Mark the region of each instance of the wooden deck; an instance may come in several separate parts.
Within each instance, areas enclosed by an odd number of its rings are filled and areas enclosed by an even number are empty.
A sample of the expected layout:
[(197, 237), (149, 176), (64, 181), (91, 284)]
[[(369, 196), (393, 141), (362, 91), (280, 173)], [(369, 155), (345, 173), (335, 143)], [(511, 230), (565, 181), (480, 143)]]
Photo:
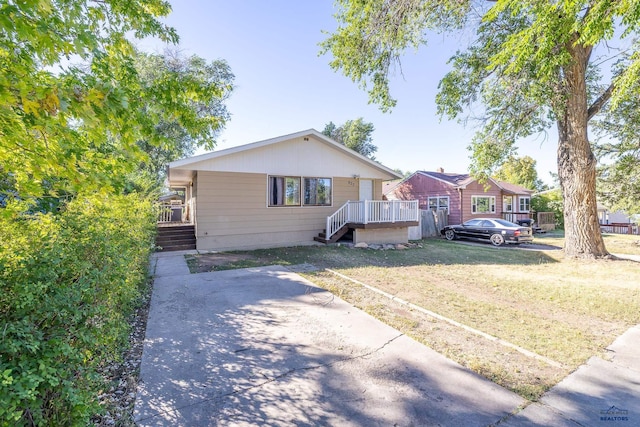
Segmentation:
[(419, 225), (418, 200), (408, 201), (395, 200), (391, 201), (379, 200), (365, 200), (361, 201), (348, 201), (333, 214), (327, 218), (325, 230), (313, 239), (324, 243), (332, 243), (336, 241), (350, 230), (359, 229), (406, 228)]

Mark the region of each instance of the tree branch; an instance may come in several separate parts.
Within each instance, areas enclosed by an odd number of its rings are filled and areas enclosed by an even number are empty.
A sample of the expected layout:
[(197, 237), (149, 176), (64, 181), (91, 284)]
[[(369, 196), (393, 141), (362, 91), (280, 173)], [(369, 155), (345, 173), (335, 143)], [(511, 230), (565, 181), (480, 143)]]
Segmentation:
[(615, 89), (615, 84), (612, 82), (609, 86), (594, 102), (588, 109), (587, 116), (587, 121), (588, 121), (599, 112), (606, 103), (611, 97), (614, 87)]

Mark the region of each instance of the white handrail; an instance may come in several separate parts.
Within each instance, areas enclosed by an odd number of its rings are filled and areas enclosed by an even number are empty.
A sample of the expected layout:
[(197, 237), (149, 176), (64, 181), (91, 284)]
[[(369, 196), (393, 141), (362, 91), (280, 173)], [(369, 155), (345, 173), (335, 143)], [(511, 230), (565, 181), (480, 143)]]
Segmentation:
[(165, 203), (160, 203), (157, 205), (158, 213), (158, 223), (166, 223), (177, 222), (173, 221), (174, 213), (173, 211), (178, 209), (181, 211), (179, 216), (180, 218), (179, 222), (185, 222), (186, 210), (186, 205), (181, 203), (177, 204)]
[(328, 240), (341, 228), (348, 223), (349, 216), (350, 210), (350, 202), (347, 202), (333, 214), (327, 217), (326, 224), (326, 240)]
[(363, 201), (348, 201), (333, 214), (327, 218), (326, 227), (326, 239), (328, 240), (341, 228), (349, 223), (356, 223), (360, 224), (377, 223), (412, 222), (418, 221), (419, 214), (418, 201), (416, 200), (407, 201), (399, 200), (386, 201), (382, 200), (365, 200)]

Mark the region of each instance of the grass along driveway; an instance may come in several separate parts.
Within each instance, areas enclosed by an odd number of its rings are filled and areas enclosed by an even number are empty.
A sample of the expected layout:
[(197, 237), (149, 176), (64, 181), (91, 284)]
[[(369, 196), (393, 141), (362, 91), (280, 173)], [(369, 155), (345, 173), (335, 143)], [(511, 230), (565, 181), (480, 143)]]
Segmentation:
[[(333, 246), (285, 248), (231, 253), (234, 268), (271, 264), (291, 265), (309, 263), (319, 267), (318, 271), (305, 274), (310, 280), (439, 352), (531, 400), (536, 400), (542, 393), (594, 355), (606, 356), (605, 348), (619, 335), (631, 326), (640, 323), (640, 263), (625, 260), (579, 261), (563, 260), (561, 251), (525, 251), (510, 247), (494, 248), (488, 245), (468, 245), (431, 238), (410, 249), (381, 251)], [(562, 367), (553, 366), (474, 333), (400, 304), (342, 277), (325, 270), (330, 269), (445, 317), (558, 362)], [(640, 254), (640, 246), (627, 236), (606, 239), (633, 254)], [(192, 268), (208, 269), (205, 255), (191, 259)], [(562, 244), (558, 236), (540, 239), (540, 243)], [(217, 268), (227, 268), (219, 260)]]

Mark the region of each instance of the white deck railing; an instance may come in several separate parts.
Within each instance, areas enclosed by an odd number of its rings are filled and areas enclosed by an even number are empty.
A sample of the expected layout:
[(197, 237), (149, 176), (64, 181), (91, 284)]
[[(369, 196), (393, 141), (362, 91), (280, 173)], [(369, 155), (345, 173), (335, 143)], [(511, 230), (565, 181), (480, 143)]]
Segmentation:
[(407, 201), (395, 200), (391, 201), (373, 200), (367, 200), (363, 201), (348, 201), (337, 211), (327, 218), (326, 227), (326, 240), (330, 239), (339, 229), (349, 223), (367, 224), (370, 223), (392, 223), (399, 222), (418, 221), (419, 213), (417, 200)]
[(188, 222), (186, 218), (186, 204), (166, 203), (161, 203), (157, 205), (158, 213), (158, 223), (184, 222)]

